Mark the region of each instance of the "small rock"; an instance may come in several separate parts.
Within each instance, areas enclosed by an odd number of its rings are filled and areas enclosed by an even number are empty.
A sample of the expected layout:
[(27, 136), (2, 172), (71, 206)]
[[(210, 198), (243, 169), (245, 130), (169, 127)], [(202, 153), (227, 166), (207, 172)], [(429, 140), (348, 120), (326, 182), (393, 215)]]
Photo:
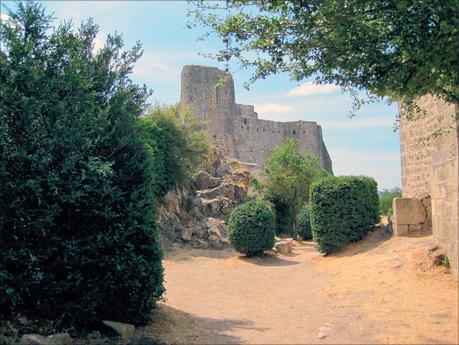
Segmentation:
[(435, 251), (438, 247), (438, 245), (434, 243), (433, 243), (429, 245), (427, 249), (428, 249), (429, 252), (431, 252)]
[(106, 320), (103, 320), (102, 323), (116, 331), (120, 336), (122, 340), (126, 342), (129, 338), (131, 336), (132, 336), (135, 331), (135, 326), (131, 324), (124, 323)]
[(20, 343), (23, 345), (64, 345), (72, 343), (72, 339), (68, 333), (59, 333), (54, 335), (48, 336), (44, 336), (36, 334), (27, 334), (22, 336)]
[(317, 338), (322, 339), (328, 336), (332, 329), (328, 326), (322, 326), (324, 327), (319, 327), (318, 332)]
[(322, 339), (326, 337), (327, 335), (319, 331), (318, 336), (316, 336), (320, 339)]
[(193, 233), (193, 229), (191, 228), (184, 228), (182, 231), (180, 238), (186, 242), (190, 241), (192, 237)]
[(136, 331), (129, 339), (128, 344), (131, 345), (165, 345), (165, 343), (159, 340), (152, 335), (144, 332), (142, 331)]
[(282, 241), (278, 242), (275, 244), (275, 248), (278, 252), (279, 253), (283, 255), (287, 255), (292, 253), (293, 242), (290, 240), (286, 240), (288, 241)]

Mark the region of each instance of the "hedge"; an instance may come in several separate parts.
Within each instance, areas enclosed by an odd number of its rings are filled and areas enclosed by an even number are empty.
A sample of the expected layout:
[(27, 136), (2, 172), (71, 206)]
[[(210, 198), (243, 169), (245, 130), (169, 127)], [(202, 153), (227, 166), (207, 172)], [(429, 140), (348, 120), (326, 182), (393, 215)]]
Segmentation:
[(238, 207), (230, 214), (228, 234), (230, 245), (239, 252), (250, 256), (262, 253), (262, 252), (273, 248), (275, 241), (275, 219), (274, 214), (270, 207), (270, 204), (266, 201), (261, 201), (251, 200)]
[(297, 218), (297, 232), (300, 237), (304, 240), (307, 240), (312, 239), (312, 236), (310, 220), (310, 206), (306, 204), (300, 211)]
[(30, 320), (60, 320), (59, 327), (99, 325), (103, 319), (142, 324), (149, 322), (152, 309), (164, 291), (162, 257), (155, 220), (154, 179), (151, 160), (136, 125), (145, 108), (149, 91), (130, 82), (129, 73), (138, 55), (136, 48), (123, 54), (121, 37), (116, 35), (109, 39), (104, 48), (93, 54), (92, 42), (98, 30), (90, 20), (77, 32), (66, 25), (51, 30), (52, 18), (46, 15), (40, 2), (18, 2), (16, 15), (19, 25), (2, 27), (4, 51), (1, 58), (0, 143), (0, 319), (5, 320), (18, 314)]
[(313, 238), (321, 252), (328, 254), (336, 251), (350, 242), (362, 239), (365, 234), (372, 229), (373, 225), (379, 221), (377, 184), (372, 178), (363, 176), (346, 176), (344, 177), (328, 177), (315, 182), (311, 187), (311, 197), (310, 201), (311, 211), (311, 226)]

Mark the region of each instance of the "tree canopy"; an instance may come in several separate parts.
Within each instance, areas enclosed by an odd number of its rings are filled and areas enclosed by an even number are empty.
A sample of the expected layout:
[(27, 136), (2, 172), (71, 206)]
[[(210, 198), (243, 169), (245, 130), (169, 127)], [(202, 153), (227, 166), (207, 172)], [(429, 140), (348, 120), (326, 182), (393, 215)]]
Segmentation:
[(195, 19), (193, 24), (203, 25), (219, 35), (226, 47), (214, 57), (223, 62), (235, 57), (243, 66), (256, 68), (250, 82), (280, 72), (287, 72), (297, 82), (314, 76), (319, 83), (334, 83), (356, 95), (356, 91), (364, 89), (372, 95), (379, 97), (387, 96), (411, 105), (415, 98), (428, 94), (435, 95), (449, 102), (459, 102), (458, 76), (459, 54), (459, 0), (425, 0), (421, 1), (405, 0), (396, 1), (390, 0), (342, 0), (304, 0), (290, 1), (268, 0), (230, 0), (224, 4), (195, 1), (196, 7), (191, 11)]

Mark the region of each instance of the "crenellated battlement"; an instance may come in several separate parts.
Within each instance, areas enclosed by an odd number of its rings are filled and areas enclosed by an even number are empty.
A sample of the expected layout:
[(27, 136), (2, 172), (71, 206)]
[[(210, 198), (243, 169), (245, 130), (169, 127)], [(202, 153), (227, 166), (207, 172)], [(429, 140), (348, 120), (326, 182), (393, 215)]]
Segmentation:
[(243, 162), (254, 163), (260, 166), (264, 166), (266, 158), (273, 148), (281, 146), (286, 138), (295, 138), (299, 140), (301, 150), (309, 152), (319, 157), (326, 171), (332, 172), (332, 163), (322, 137), (321, 127), (315, 122), (306, 121), (280, 122), (259, 119), (253, 105), (244, 105), (235, 103), (234, 83), (231, 75), (217, 68), (193, 65), (183, 67), (181, 78), (181, 102), (190, 105), (196, 113), (199, 119), (206, 121), (206, 128), (216, 147), (226, 156), (236, 158)]

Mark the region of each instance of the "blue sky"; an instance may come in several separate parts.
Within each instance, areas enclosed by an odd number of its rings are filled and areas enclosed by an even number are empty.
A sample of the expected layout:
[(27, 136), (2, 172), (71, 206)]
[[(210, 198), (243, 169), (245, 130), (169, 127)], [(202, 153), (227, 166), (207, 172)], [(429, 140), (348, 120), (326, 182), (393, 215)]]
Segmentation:
[[(383, 102), (365, 105), (352, 120), (347, 116), (351, 108), (351, 98), (341, 93), (340, 89), (332, 85), (318, 86), (306, 81), (302, 83), (291, 81), (287, 75), (279, 75), (258, 81), (248, 91), (243, 86), (250, 76), (249, 71), (239, 71), (233, 75), (235, 82), (236, 102), (246, 104), (254, 104), (260, 118), (280, 121), (309, 120), (316, 121), (322, 126), (324, 139), (332, 159), (335, 175), (367, 175), (375, 178), (380, 189), (401, 186), (400, 166), (399, 133), (392, 130), (397, 112), (397, 104), (388, 105)], [(220, 63), (198, 55), (201, 53), (210, 53), (221, 49), (222, 45), (217, 38), (211, 37), (203, 41), (196, 40), (204, 33), (203, 28), (190, 29), (186, 28), (188, 2), (181, 1), (44, 1), (47, 12), (54, 12), (58, 22), (71, 17), (76, 25), (91, 16), (100, 27), (100, 32), (97, 38), (96, 46), (101, 46), (105, 39), (106, 34), (115, 32), (122, 33), (127, 47), (131, 47), (137, 40), (143, 44), (144, 55), (138, 62), (133, 73), (133, 80), (139, 83), (144, 83), (155, 91), (150, 101), (166, 104), (178, 102), (180, 95), (180, 71), (185, 64), (198, 64), (225, 68)], [(3, 1), (6, 6), (13, 7), (15, 3)]]

